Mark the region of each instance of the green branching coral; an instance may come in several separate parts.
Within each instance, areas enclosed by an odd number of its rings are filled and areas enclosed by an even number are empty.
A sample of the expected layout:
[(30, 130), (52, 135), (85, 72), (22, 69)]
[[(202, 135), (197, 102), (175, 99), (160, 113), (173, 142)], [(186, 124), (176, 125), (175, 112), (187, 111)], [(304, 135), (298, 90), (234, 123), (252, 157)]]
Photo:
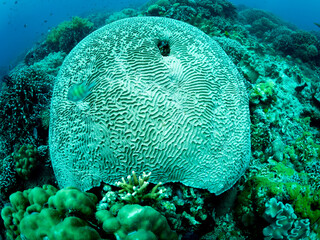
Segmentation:
[(22, 178), (26, 180), (27, 180), (34, 169), (36, 167), (38, 159), (38, 153), (37, 148), (32, 145), (28, 144), (27, 145), (23, 145), (20, 149), (13, 154), (13, 157), (15, 161), (15, 167), (18, 175)]

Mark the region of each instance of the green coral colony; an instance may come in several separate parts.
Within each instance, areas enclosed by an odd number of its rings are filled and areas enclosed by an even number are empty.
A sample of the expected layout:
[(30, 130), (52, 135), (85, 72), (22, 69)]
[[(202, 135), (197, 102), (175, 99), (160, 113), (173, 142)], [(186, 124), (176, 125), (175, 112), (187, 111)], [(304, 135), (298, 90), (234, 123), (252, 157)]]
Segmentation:
[(45, 40), (27, 53), (23, 62), (17, 66), (1, 81), (0, 104), (0, 206), (1, 210), (0, 239), (33, 240), (100, 240), (172, 240), (183, 239), (216, 240), (273, 239), (308, 240), (320, 239), (320, 143), (319, 139), (320, 99), (320, 33), (303, 31), (271, 14), (257, 9), (238, 9), (226, 0), (154, 0), (139, 9), (124, 9), (119, 12), (90, 15), (87, 19), (75, 17), (50, 30)]

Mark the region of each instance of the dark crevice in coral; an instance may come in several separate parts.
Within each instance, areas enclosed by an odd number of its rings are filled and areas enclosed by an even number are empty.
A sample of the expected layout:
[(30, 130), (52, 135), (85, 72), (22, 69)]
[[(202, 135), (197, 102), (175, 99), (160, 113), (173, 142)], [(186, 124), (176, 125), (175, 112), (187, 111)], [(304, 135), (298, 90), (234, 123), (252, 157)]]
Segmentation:
[(170, 54), (170, 46), (168, 42), (169, 41), (159, 41), (157, 45), (158, 48), (162, 56), (169, 56)]

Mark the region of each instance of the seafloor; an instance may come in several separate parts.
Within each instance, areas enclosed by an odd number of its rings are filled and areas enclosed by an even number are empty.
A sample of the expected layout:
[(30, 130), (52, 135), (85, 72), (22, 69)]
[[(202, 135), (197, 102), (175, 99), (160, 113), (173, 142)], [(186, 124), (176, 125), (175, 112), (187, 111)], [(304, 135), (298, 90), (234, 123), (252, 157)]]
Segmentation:
[[(136, 9), (125, 9), (120, 12), (101, 12), (63, 22), (49, 32), (45, 39), (38, 43), (12, 71), (2, 79), (0, 97), (0, 206), (1, 210), (0, 239), (186, 239), (320, 239), (320, 144), (319, 140), (320, 110), (320, 31), (309, 32), (301, 30), (271, 14), (258, 9), (237, 8), (226, 0), (193, 1), (189, 0), (158, 0)], [(248, 92), (251, 122), (251, 144), (252, 154), (250, 166), (233, 188), (217, 197), (206, 190), (197, 189), (174, 183), (156, 186), (148, 182), (149, 175), (142, 176), (140, 182), (135, 180), (120, 183), (118, 187), (106, 185), (86, 193), (72, 188), (59, 190), (52, 170), (48, 152), (48, 133), (50, 113), (50, 100), (54, 82), (64, 58), (79, 41), (99, 27), (117, 20), (136, 16), (160, 16), (181, 20), (199, 28), (220, 44), (245, 79)], [(134, 221), (126, 218), (127, 214), (137, 214)]]

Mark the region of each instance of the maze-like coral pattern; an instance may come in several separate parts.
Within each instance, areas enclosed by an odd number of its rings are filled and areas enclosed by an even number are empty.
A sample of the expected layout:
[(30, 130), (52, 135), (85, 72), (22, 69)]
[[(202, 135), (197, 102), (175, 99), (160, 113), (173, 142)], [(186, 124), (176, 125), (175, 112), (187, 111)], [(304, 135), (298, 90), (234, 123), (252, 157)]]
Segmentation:
[[(99, 185), (101, 181), (113, 184), (123, 176), (130, 174), (133, 170), (139, 174), (143, 171), (152, 172), (153, 182), (180, 182), (189, 186), (207, 189), (211, 192), (219, 194), (230, 188), (241, 176), (249, 163), (250, 155), (250, 126), (247, 96), (242, 78), (223, 50), (209, 37), (195, 27), (176, 20), (153, 17), (142, 17), (121, 20), (110, 24), (92, 33), (76, 46), (67, 57), (61, 69), (55, 84), (51, 107), (50, 138), (50, 151), (53, 167), (58, 181), (61, 187), (74, 186), (84, 190)], [(79, 101), (73, 101), (72, 95), (76, 87), (81, 85), (81, 89)]]

